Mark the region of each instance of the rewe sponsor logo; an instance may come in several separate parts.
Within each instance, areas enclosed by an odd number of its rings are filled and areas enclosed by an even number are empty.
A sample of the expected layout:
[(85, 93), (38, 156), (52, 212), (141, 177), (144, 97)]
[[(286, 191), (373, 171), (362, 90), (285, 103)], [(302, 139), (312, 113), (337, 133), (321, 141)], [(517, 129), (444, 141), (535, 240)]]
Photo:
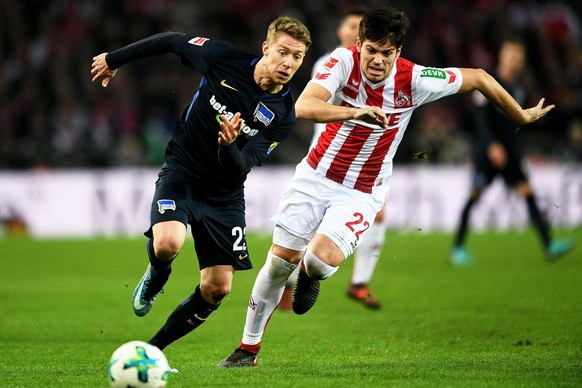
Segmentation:
[(358, 87), (353, 85), (349, 83), (344, 86), (344, 89), (348, 89), (354, 92), (355, 93), (359, 93), (359, 89)]
[(348, 97), (354, 99), (356, 99), (359, 93), (360, 80), (357, 79), (357, 78), (351, 77), (350, 78), (347, 83), (346, 83), (342, 89), (342, 92)]
[[(216, 119), (219, 123), (221, 122), (220, 115), (225, 115), (229, 121), (234, 117), (234, 113), (228, 110), (226, 106), (217, 101), (215, 95), (212, 95), (209, 101), (212, 108), (218, 113)], [(253, 129), (247, 125), (246, 126), (245, 120), (241, 118), (242, 122), (241, 129), (241, 133), (250, 138), (254, 136), (259, 132), (257, 129)]]

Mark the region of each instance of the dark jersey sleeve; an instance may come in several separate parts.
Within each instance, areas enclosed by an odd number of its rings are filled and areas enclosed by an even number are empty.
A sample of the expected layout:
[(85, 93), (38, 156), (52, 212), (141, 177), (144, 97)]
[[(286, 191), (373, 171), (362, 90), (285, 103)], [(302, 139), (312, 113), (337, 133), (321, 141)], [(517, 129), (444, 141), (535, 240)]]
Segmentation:
[[(241, 51), (228, 42), (174, 32), (164, 32), (141, 40), (109, 53), (106, 58), (108, 64), (113, 70), (133, 60), (169, 53), (177, 54), (185, 66), (195, 69), (205, 76), (203, 84), (178, 124), (180, 130), (173, 133), (172, 142), (166, 153), (166, 160), (177, 161), (176, 165), (183, 166), (185, 159), (191, 166), (200, 165), (200, 152), (194, 158), (191, 154), (193, 146), (210, 152), (218, 159), (219, 165), (213, 164), (213, 168), (217, 168), (230, 177), (240, 176), (244, 178), (253, 166), (260, 165), (272, 150), (289, 135), (295, 124), (295, 114), (292, 101), (286, 86), (281, 93), (272, 94), (257, 92), (251, 64), (255, 57)], [(239, 111), (250, 122), (257, 103), (264, 104), (272, 110), (273, 121), (263, 126), (257, 124), (257, 133), (250, 136), (241, 132), (233, 144), (225, 147), (218, 147), (218, 156), (216, 152), (217, 141), (215, 109), (210, 101), (218, 100), (224, 109), (228, 106), (232, 113)], [(231, 82), (240, 82), (235, 98), (228, 95), (222, 83), (226, 78)], [(209, 176), (216, 177), (212, 171), (206, 171)]]
[(254, 166), (260, 163), (256, 154), (249, 149), (251, 148), (244, 148), (239, 151), (235, 141), (227, 146), (220, 146), (219, 151), (219, 161), (224, 168), (228, 175), (233, 176), (239, 175), (249, 170)]
[(260, 165), (277, 146), (290, 135), (295, 123), (295, 112), (293, 107), (288, 115), (279, 126), (262, 131), (248, 142), (240, 149), (236, 141), (228, 146), (223, 146), (219, 147), (219, 159), (221, 164), (225, 169), (229, 175), (237, 175), (248, 171), (256, 165)]
[(210, 40), (206, 38), (175, 32), (165, 32), (143, 39), (107, 54), (106, 61), (110, 68), (116, 69), (131, 61), (139, 59), (169, 53), (179, 55), (184, 65), (195, 69), (204, 74), (213, 63), (221, 57), (223, 51), (217, 47), (231, 44), (226, 42)]
[(474, 119), (476, 134), (477, 144), (485, 149), (486, 149), (489, 144), (494, 141), (492, 132), (491, 131), (491, 126), (489, 114), (490, 107), (488, 105), (488, 101), (485, 105), (475, 106), (474, 111)]
[[(477, 137), (477, 153), (479, 157), (488, 159), (487, 149), (491, 143), (498, 142), (503, 146), (509, 159), (518, 161), (521, 157), (521, 153), (518, 135), (516, 126), (499, 108), (489, 101), (484, 101), (486, 103), (476, 106), (474, 114)], [(522, 89), (518, 84), (512, 85), (505, 83), (498, 77), (494, 75), (496, 79), (501, 85), (505, 89), (521, 104), (523, 103)]]

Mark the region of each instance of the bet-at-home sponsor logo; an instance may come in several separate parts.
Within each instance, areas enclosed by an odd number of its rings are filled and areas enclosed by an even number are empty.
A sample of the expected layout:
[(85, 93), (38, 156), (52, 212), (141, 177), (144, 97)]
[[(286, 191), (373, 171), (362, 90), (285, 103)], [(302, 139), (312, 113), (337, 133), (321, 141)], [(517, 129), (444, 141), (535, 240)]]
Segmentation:
[[(209, 102), (212, 108), (217, 112), (216, 119), (219, 123), (221, 122), (220, 115), (225, 115), (229, 121), (234, 117), (234, 113), (228, 110), (226, 106), (217, 101), (216, 96), (212, 95)], [(244, 119), (240, 119), (242, 120), (241, 133), (250, 138), (256, 135), (259, 131), (250, 127), (245, 123)]]
[(445, 71), (437, 69), (430, 68), (426, 68), (421, 71), (421, 77), (426, 77), (442, 79), (446, 79), (446, 75)]

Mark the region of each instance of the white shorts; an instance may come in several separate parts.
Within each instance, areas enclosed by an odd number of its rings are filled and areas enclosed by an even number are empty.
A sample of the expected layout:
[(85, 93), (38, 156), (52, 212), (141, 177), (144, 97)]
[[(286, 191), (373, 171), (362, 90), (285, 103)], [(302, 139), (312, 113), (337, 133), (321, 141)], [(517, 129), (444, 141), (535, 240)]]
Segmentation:
[(303, 162), (297, 166), (295, 174), (289, 184), (276, 213), (271, 219), (276, 225), (273, 237), (273, 243), (289, 249), (304, 251), (315, 234), (323, 234), (332, 240), (340, 249), (346, 258), (352, 254), (373, 222), (377, 213), (382, 209), (386, 195), (377, 195), (364, 193), (354, 189), (345, 187), (320, 175), (307, 164)]

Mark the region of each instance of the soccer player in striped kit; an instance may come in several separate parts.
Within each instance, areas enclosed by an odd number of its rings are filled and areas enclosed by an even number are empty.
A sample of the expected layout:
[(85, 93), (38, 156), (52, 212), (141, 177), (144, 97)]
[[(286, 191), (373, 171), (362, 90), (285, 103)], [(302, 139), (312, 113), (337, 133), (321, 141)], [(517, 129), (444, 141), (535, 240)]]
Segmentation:
[(430, 68), (413, 63), (399, 56), (410, 24), (404, 13), (392, 7), (382, 7), (366, 13), (360, 23), (358, 40), (355, 47), (336, 49), (308, 84), (296, 102), (296, 117), (329, 124), (317, 143), (299, 164), (274, 217), (273, 243), (263, 267), (258, 274), (250, 297), (242, 341), (232, 354), (219, 363), (218, 367), (240, 367), (256, 365), (265, 328), (282, 295), (286, 280), (298, 264), (300, 269), (293, 296), (293, 310), (298, 314), (304, 314), (313, 306), (319, 293), (321, 281), (333, 275), (344, 260), (352, 254), (372, 224), (376, 214), (383, 206), (390, 184), (393, 158), (415, 108), (447, 96), (478, 90), (518, 125), (534, 122), (549, 112), (555, 106), (544, 106), (544, 98), (533, 108), (523, 109), (493, 77), (481, 69), (455, 68)]
[[(376, 310), (381, 308), (381, 304), (377, 297), (371, 290), (369, 286), (385, 241), (386, 225), (384, 221), (385, 209), (383, 208), (376, 216), (374, 222), (366, 232), (366, 240), (361, 243), (353, 255), (352, 273), (346, 295), (352, 299), (363, 304), (365, 307)], [(355, 45), (358, 35), (360, 21), (367, 10), (361, 7), (354, 7), (344, 13), (336, 32), (341, 47), (350, 47)], [(284, 292), (279, 307), (286, 312), (292, 310), (292, 298), (293, 288), (297, 280), (299, 269), (298, 267), (287, 280)], [(311, 147), (315, 145), (320, 135), (326, 128), (326, 123), (315, 123)], [(327, 52), (316, 61), (313, 67), (312, 76), (316, 75), (321, 66), (327, 61), (331, 52)]]

